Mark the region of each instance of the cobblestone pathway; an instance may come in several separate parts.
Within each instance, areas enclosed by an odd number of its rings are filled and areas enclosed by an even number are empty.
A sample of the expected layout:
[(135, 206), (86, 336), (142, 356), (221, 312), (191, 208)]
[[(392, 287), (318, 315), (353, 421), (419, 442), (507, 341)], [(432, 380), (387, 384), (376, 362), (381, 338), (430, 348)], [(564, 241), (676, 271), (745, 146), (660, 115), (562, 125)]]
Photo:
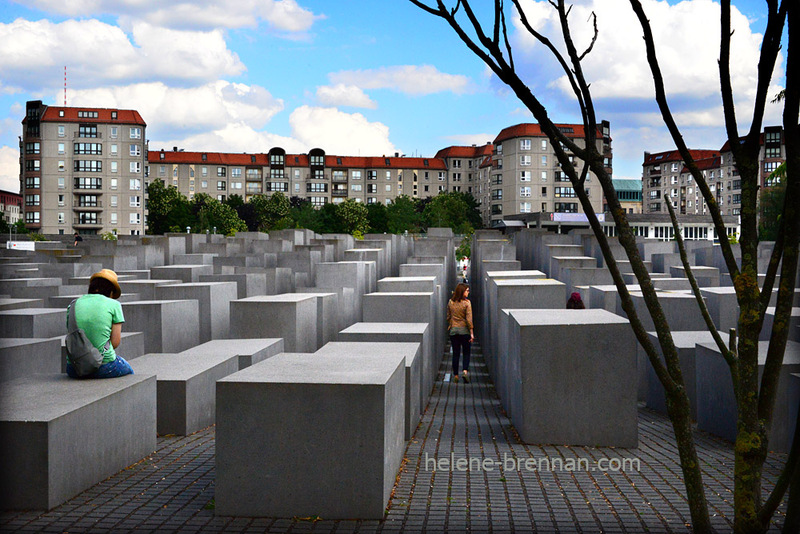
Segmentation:
[[(214, 488), (214, 426), (186, 437), (160, 437), (155, 453), (47, 513), (17, 512), (0, 514), (0, 532), (116, 532), (397, 532), (440, 531), (505, 532), (689, 532), (689, 513), (681, 481), (677, 452), (667, 418), (645, 409), (639, 409), (639, 448), (631, 449), (525, 445), (520, 442), (488, 379), (484, 362), (476, 345), (470, 384), (444, 382), (448, 367), (445, 357), (431, 401), (410, 444), (384, 521), (328, 521), (324, 520), (215, 517), (213, 508)], [(730, 531), (732, 518), (733, 457), (731, 444), (699, 432), (696, 439), (714, 525), (721, 531)], [(764, 467), (765, 486), (771, 489), (786, 456), (772, 455)], [(785, 502), (776, 516), (776, 531), (785, 513)], [(568, 469), (570, 460), (575, 462), (575, 470)]]

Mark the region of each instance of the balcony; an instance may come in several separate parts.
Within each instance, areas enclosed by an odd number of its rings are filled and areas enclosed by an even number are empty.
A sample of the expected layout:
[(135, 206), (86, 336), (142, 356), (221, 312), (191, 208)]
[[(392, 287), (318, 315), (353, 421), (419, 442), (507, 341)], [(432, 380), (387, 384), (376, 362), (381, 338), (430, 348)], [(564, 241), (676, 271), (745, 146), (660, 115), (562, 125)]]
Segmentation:
[(344, 190), (339, 190), (333, 189), (330, 194), (334, 197), (347, 197), (348, 193), (346, 189)]
[(101, 132), (96, 132), (95, 135), (79, 135), (82, 133), (77, 131), (73, 133), (73, 138), (99, 139), (103, 139), (103, 133)]
[(77, 200), (73, 202), (73, 211), (100, 211), (103, 209), (103, 205), (102, 201), (90, 202), (81, 202)]
[(102, 217), (98, 217), (94, 219), (83, 219), (76, 216), (73, 220), (73, 226), (77, 228), (93, 228), (102, 227), (103, 223)]
[(332, 177), (332, 181), (335, 182), (347, 182), (347, 176), (345, 175), (340, 176), (335, 174)]

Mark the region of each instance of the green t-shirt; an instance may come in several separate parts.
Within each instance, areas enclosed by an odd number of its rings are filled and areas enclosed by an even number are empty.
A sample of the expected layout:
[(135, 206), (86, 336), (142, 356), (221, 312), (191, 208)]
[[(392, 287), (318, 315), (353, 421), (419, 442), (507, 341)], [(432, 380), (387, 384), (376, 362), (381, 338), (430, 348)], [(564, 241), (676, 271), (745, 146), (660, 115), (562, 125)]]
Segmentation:
[(121, 306), (118, 301), (99, 294), (87, 294), (78, 298), (76, 302), (75, 315), (77, 326), (83, 329), (91, 343), (103, 354), (103, 363), (115, 361), (116, 355), (113, 347), (109, 344), (108, 349), (104, 349), (105, 344), (110, 340), (112, 325), (125, 322)]

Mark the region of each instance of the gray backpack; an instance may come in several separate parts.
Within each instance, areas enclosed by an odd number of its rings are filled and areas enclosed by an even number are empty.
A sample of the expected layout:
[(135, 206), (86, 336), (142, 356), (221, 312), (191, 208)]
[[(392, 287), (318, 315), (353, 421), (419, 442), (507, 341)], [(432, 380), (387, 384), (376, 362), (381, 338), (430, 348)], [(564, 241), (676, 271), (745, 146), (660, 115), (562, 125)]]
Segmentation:
[[(90, 375), (96, 371), (102, 364), (103, 356), (97, 348), (93, 346), (83, 330), (77, 326), (75, 315), (75, 308), (76, 300), (73, 300), (69, 307), (67, 328), (68, 332), (65, 341), (66, 349), (69, 360), (75, 371), (78, 376), (82, 377)], [(110, 344), (110, 340), (104, 345), (104, 350), (108, 350)]]

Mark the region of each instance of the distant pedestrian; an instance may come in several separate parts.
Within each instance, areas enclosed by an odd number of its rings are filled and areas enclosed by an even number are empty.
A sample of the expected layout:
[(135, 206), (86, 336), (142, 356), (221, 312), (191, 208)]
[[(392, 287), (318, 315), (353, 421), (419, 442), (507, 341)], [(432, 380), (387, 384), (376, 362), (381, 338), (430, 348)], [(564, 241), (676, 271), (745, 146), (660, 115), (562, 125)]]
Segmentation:
[(566, 304), (566, 309), (585, 309), (585, 305), (581, 298), (580, 292), (573, 292), (568, 300)]
[(82, 242), (83, 240), (82, 238), (77, 231), (74, 234), (74, 242), (73, 246), (77, 246), (79, 242)]
[(471, 303), (468, 298), (469, 294), (469, 286), (464, 283), (458, 283), (447, 306), (447, 316), (448, 334), (450, 338), (453, 352), (452, 366), (454, 383), (459, 381), (459, 365), (463, 349), (463, 379), (465, 383), (469, 383), (468, 367), (470, 358), (471, 344), (474, 340), (472, 310)]

